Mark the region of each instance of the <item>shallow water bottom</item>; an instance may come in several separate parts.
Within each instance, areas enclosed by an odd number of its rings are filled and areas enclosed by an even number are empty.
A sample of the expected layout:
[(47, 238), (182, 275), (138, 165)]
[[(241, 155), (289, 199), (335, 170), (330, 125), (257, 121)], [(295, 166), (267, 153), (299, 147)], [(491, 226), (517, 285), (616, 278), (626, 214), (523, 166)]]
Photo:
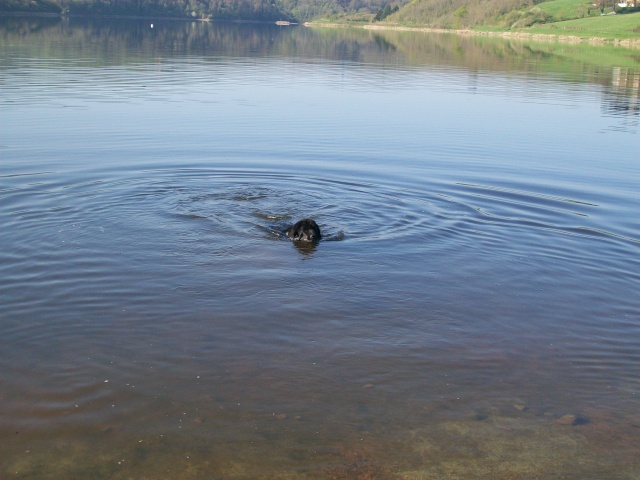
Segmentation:
[(251, 437), (235, 438), (228, 434), (216, 441), (216, 422), (205, 416), (184, 419), (184, 431), (165, 435), (133, 435), (123, 427), (106, 427), (96, 432), (62, 440), (39, 440), (5, 466), (6, 478), (37, 478), (190, 479), (202, 478), (229, 479), (269, 478), (392, 479), (632, 479), (638, 478), (637, 443), (639, 425), (617, 426), (606, 423), (606, 418), (592, 417), (587, 425), (571, 425), (545, 414), (541, 416), (514, 408), (514, 416), (502, 414), (496, 410), (472, 415), (463, 420), (428, 419), (425, 415), (405, 432), (363, 428), (356, 436), (352, 433), (341, 436), (339, 430), (315, 432), (304, 417), (283, 415), (258, 415), (241, 421), (253, 423), (255, 431)]
[(32, 425), (15, 432), (4, 430), (0, 435), (4, 453), (2, 465), (3, 478), (190, 479), (488, 479), (635, 479), (639, 478), (640, 415), (633, 415), (633, 392), (611, 387), (606, 388), (607, 407), (590, 406), (568, 394), (523, 389), (520, 397), (487, 386), (484, 398), (458, 398), (446, 393), (446, 384), (435, 386), (432, 394), (395, 391), (385, 384), (363, 383), (326, 385), (331, 380), (315, 377), (308, 379), (284, 379), (279, 372), (258, 377), (258, 367), (249, 363), (234, 363), (225, 372), (230, 386), (221, 393), (202, 378), (189, 379), (196, 389), (159, 393), (148, 400), (148, 408), (133, 415), (126, 409), (127, 395), (102, 408), (115, 411), (101, 423), (82, 424), (83, 410), (91, 417), (92, 405), (70, 405), (48, 415), (55, 426), (46, 433), (47, 418), (32, 419)]

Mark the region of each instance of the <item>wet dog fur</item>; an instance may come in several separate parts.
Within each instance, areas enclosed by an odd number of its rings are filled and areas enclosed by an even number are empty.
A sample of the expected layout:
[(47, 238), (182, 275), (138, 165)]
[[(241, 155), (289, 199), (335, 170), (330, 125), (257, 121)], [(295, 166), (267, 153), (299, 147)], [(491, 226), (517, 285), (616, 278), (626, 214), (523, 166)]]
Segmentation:
[(320, 228), (314, 220), (310, 219), (304, 219), (299, 221), (285, 231), (285, 233), (292, 241), (311, 242), (318, 242), (321, 238)]

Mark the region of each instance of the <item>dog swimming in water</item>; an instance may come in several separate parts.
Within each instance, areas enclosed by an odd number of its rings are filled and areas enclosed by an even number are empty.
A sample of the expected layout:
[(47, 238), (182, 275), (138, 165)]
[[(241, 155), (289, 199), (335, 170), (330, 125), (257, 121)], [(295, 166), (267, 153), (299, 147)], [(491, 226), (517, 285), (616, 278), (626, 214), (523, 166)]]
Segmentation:
[(304, 219), (299, 221), (285, 231), (285, 233), (292, 241), (311, 242), (318, 242), (321, 238), (320, 228), (314, 220), (310, 219)]

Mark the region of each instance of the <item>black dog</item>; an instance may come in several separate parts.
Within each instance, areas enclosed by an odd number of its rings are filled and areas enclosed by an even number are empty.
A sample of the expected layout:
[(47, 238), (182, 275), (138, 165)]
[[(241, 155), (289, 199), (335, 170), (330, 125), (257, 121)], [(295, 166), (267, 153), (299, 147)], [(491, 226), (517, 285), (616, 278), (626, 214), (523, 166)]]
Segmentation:
[(299, 221), (294, 225), (285, 231), (286, 235), (293, 241), (311, 242), (318, 242), (321, 238), (321, 233), (319, 227), (313, 219), (304, 219)]

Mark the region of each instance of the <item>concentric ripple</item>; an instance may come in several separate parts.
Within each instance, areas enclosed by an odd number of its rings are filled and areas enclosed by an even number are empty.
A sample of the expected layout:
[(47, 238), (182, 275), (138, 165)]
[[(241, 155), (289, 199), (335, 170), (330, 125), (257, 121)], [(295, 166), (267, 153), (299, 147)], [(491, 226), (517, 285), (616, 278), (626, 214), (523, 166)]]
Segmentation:
[(502, 237), (515, 228), (546, 235), (555, 232), (634, 244), (639, 241), (620, 232), (609, 231), (607, 225), (600, 224), (596, 214), (602, 208), (588, 201), (528, 191), (470, 184), (432, 186), (396, 185), (318, 176), (248, 170), (231, 171), (199, 168), (195, 169), (161, 169), (124, 174), (125, 178), (81, 178), (70, 184), (61, 184), (47, 174), (7, 178), (0, 195), (7, 206), (8, 223), (21, 221), (23, 249), (36, 238), (55, 240), (48, 232), (56, 231), (61, 241), (77, 244), (94, 229), (116, 231), (120, 229), (131, 231), (146, 227), (151, 232), (159, 226), (167, 230), (179, 230), (184, 236), (197, 235), (198, 231), (190, 221), (198, 221), (209, 240), (214, 239), (221, 244), (232, 244), (243, 239), (286, 239), (282, 232), (300, 218), (313, 217), (322, 228), (324, 241), (370, 242), (375, 241), (399, 241), (404, 238), (418, 237), (434, 244), (469, 243), (487, 235)]
[(436, 195), (376, 184), (350, 182), (328, 178), (254, 172), (223, 172), (191, 171), (177, 177), (173, 171), (170, 178), (156, 177), (156, 185), (143, 195), (155, 204), (159, 198), (167, 213), (178, 218), (207, 221), (220, 234), (238, 237), (252, 237), (283, 238), (282, 232), (287, 226), (301, 218), (312, 217), (322, 226), (324, 239), (330, 241), (372, 241), (396, 239), (411, 235), (423, 235), (434, 229), (443, 228), (443, 211), (450, 202)]

